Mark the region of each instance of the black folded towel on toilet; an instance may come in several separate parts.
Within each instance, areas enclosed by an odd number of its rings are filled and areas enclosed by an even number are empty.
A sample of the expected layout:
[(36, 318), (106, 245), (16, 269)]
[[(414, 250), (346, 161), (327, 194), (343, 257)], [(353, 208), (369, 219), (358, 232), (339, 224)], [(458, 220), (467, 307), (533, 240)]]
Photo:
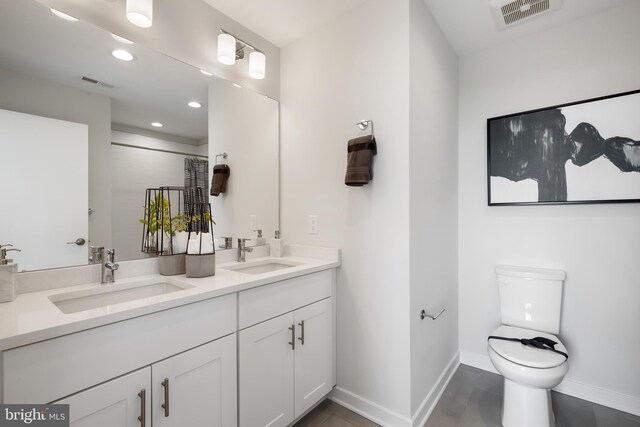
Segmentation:
[(224, 164), (214, 165), (213, 172), (210, 194), (217, 197), (220, 193), (225, 193), (227, 188), (227, 182), (230, 175), (230, 169), (228, 165)]
[(348, 152), (347, 167), (345, 179), (345, 184), (349, 186), (363, 186), (373, 179), (373, 156), (377, 154), (376, 139), (371, 135), (361, 137), (352, 139), (348, 142)]

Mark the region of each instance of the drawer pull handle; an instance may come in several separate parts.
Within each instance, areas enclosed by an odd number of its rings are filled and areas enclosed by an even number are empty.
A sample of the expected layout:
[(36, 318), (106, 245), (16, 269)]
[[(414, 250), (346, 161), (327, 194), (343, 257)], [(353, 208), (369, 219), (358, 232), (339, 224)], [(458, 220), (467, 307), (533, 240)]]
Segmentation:
[(291, 330), (291, 341), (287, 344), (290, 344), (292, 348), (292, 350), (295, 350), (295, 324), (293, 324), (287, 329)]
[(140, 411), (141, 409), (141, 414), (138, 418), (141, 424), (141, 427), (146, 427), (146, 390), (144, 389), (140, 389), (142, 390), (138, 393), (138, 398), (139, 396), (141, 400), (141, 404)]
[(302, 337), (298, 338), (301, 342), (301, 346), (305, 344), (305, 333), (304, 320), (297, 324), (301, 327), (301, 336)]
[(169, 379), (167, 378), (166, 377), (162, 383), (162, 385), (164, 389), (164, 402), (161, 406), (164, 410), (164, 415), (165, 417), (169, 417)]

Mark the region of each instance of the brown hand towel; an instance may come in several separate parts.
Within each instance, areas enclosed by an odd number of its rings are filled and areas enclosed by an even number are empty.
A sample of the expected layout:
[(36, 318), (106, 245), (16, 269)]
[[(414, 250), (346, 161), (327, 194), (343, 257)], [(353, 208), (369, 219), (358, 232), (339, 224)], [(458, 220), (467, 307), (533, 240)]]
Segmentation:
[(230, 175), (230, 169), (228, 165), (224, 164), (214, 165), (213, 172), (210, 194), (217, 197), (220, 193), (225, 193), (227, 188), (227, 181)]
[(349, 186), (362, 186), (368, 183), (373, 177), (373, 156), (377, 154), (377, 148), (375, 138), (371, 135), (365, 136), (353, 139), (348, 142), (348, 152), (347, 169), (345, 179), (345, 184)]

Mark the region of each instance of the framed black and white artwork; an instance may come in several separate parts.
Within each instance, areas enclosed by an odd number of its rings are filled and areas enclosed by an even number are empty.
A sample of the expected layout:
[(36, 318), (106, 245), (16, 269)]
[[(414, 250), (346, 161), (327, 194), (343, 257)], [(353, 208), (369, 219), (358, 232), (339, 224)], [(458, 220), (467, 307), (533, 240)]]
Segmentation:
[(487, 119), (488, 167), (488, 205), (591, 203), (640, 202), (640, 90)]

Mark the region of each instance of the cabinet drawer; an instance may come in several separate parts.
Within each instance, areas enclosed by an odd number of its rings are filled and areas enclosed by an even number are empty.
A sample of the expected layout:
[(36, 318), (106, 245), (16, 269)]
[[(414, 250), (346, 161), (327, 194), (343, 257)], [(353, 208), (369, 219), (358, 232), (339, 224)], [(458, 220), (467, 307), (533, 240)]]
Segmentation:
[(140, 368), (236, 331), (236, 305), (235, 294), (183, 306), (80, 332), (10, 350), (3, 353), (2, 362), (4, 403), (47, 403)]
[(239, 293), (238, 307), (239, 313), (239, 330), (250, 326), (292, 311), (298, 308), (331, 296), (334, 273), (333, 269), (294, 278), (248, 290)]

